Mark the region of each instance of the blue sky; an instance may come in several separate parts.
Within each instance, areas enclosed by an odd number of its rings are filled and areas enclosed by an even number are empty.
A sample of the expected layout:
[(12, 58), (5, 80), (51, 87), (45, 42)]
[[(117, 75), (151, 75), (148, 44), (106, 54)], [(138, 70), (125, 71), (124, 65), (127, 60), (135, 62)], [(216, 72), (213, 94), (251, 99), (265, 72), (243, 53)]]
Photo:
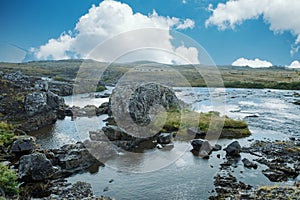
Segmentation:
[[(300, 40), (300, 20), (297, 14), (300, 7), (300, 2), (296, 0), (288, 0), (284, 1), (272, 0), (272, 7), (267, 9), (270, 0), (263, 0), (259, 3), (253, 3), (253, 0), (239, 0), (234, 3), (224, 0), (150, 0), (121, 0), (122, 4), (106, 3), (112, 6), (118, 6), (118, 9), (132, 9), (133, 15), (139, 13), (145, 18), (144, 22), (139, 16), (134, 15), (138, 27), (145, 27), (141, 23), (161, 23), (158, 27), (166, 27), (178, 31), (192, 38), (205, 48), (217, 65), (260, 61), (260, 64), (268, 66), (268, 63), (285, 66), (300, 59), (300, 53), (297, 48)], [(99, 12), (104, 12), (106, 7), (98, 0), (5, 0), (1, 0), (0, 5), (0, 61), (22, 61), (26, 53), (26, 59), (42, 60), (47, 59), (63, 59), (75, 56), (76, 58), (83, 57), (90, 46), (83, 46), (82, 41), (88, 41), (89, 37), (82, 38), (86, 33), (82, 29), (74, 27), (95, 26), (100, 24), (91, 24), (92, 20), (79, 24), (79, 19), (84, 15), (91, 18), (109, 21), (115, 17), (108, 14), (103, 15)], [(104, 32), (112, 36), (119, 31), (128, 30), (111, 27)], [(105, 39), (100, 33), (98, 40), (93, 37), (93, 42), (100, 42)], [(93, 4), (98, 8), (93, 15), (89, 10)], [(133, 17), (126, 11), (122, 17)], [(164, 24), (168, 22), (168, 16), (174, 25)], [(105, 29), (107, 25), (104, 21), (101, 28)], [(62, 48), (64, 52), (55, 52)], [(129, 26), (127, 21), (122, 26)], [(50, 38), (54, 41), (49, 42)], [(44, 44), (45, 48), (41, 48)]]

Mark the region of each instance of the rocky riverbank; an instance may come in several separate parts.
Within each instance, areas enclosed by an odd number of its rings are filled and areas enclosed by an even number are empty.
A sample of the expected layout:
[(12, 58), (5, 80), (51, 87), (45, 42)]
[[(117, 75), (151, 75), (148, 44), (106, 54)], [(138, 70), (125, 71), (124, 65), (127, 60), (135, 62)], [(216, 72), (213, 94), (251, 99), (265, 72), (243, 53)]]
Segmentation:
[[(211, 145), (209, 134), (214, 133), (223, 138), (229, 139), (246, 137), (251, 134), (246, 123), (240, 120), (233, 120), (216, 112), (198, 113), (189, 110), (184, 103), (179, 100), (172, 89), (154, 83), (143, 85), (136, 89), (128, 102), (123, 102), (126, 96), (121, 90), (119, 96), (111, 97), (110, 101), (99, 106), (89, 105), (82, 108), (74, 106), (67, 106), (60, 95), (69, 93), (68, 84), (65, 89), (62, 82), (54, 87), (52, 82), (38, 77), (29, 77), (18, 72), (10, 74), (0, 73), (0, 102), (1, 106), (0, 115), (1, 125), (0, 158), (1, 164), (16, 171), (17, 177), (13, 178), (21, 183), (19, 189), (19, 198), (66, 199), (110, 199), (106, 197), (95, 197), (92, 192), (91, 185), (85, 182), (67, 183), (66, 178), (78, 173), (95, 172), (119, 152), (142, 152), (156, 148), (170, 150), (175, 146), (174, 140), (191, 143), (193, 155), (206, 159), (216, 156), (224, 161), (220, 166), (220, 170), (214, 178), (215, 189), (210, 199), (273, 199), (286, 197), (296, 200), (299, 193), (300, 153), (300, 140), (294, 137), (289, 141), (255, 141), (247, 146), (242, 147), (237, 141), (230, 143), (223, 149), (227, 154), (221, 158), (222, 145)], [(31, 131), (39, 129), (66, 117), (95, 117), (103, 114), (109, 114), (106, 125), (100, 130), (90, 132), (90, 140), (66, 145), (58, 149), (41, 150), (35, 138), (26, 134)], [(261, 176), (266, 176), (270, 181), (284, 183), (288, 181), (293, 181), (295, 186), (278, 187), (272, 186), (251, 185), (245, 182), (241, 182), (232, 172), (240, 163), (248, 169), (261, 171)], [(145, 131), (150, 123), (156, 132), (147, 135)], [(127, 119), (139, 125), (139, 127), (131, 129), (126, 126), (131, 123)], [(212, 130), (207, 129), (212, 119), (216, 123)], [(161, 120), (161, 109), (167, 112), (165, 119)], [(155, 120), (159, 122), (166, 122), (162, 127), (154, 123)], [(18, 195), (7, 194), (9, 198), (18, 198)], [(125, 122), (125, 127), (120, 125), (115, 122)], [(123, 110), (129, 111), (124, 116)], [(124, 105), (126, 109), (122, 109), (120, 105)], [(222, 128), (218, 133), (218, 126)], [(140, 135), (131, 133), (140, 133)]]
[[(242, 148), (238, 144), (233, 145), (233, 143), (228, 146), (226, 152), (227, 152), (224, 163), (221, 164), (219, 173), (214, 178), (215, 191), (212, 191), (216, 194), (210, 197), (210, 199), (266, 199), (270, 200), (277, 199), (299, 199), (300, 189), (299, 185), (300, 171), (299, 165), (300, 163), (300, 139), (291, 138), (289, 141), (275, 141), (271, 142), (261, 141), (256, 141), (250, 144), (250, 146)], [(295, 183), (293, 185), (281, 186), (273, 185), (269, 186), (251, 185), (240, 181), (231, 173), (237, 166), (241, 161), (246, 169), (261, 170), (261, 175), (265, 176), (272, 182), (277, 183), (291, 181)], [(246, 154), (250, 154), (256, 158), (249, 161)], [(234, 154), (229, 154), (228, 149), (234, 150), (235, 148)], [(239, 155), (243, 152), (243, 156)]]

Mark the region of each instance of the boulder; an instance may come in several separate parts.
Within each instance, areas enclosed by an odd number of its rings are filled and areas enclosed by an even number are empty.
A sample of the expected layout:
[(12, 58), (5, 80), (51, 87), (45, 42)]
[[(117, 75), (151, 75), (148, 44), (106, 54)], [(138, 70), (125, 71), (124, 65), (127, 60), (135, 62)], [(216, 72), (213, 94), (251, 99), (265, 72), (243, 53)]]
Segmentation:
[(226, 151), (226, 156), (240, 156), (240, 153), (242, 149), (238, 141), (235, 141), (231, 143), (223, 150)]
[(29, 136), (25, 135), (26, 136), (19, 136), (13, 143), (11, 147), (11, 152), (15, 154), (25, 154), (32, 153), (36, 148), (36, 141), (34, 137)]
[(34, 153), (29, 155), (25, 155), (20, 158), (19, 168), (18, 169), (18, 173), (19, 179), (29, 181), (42, 181), (47, 179), (53, 176), (55, 172), (55, 169), (52, 164), (50, 160), (46, 158), (45, 154), (39, 153)]
[(97, 116), (101, 115), (108, 114), (109, 110), (109, 102), (105, 102), (101, 104), (96, 110), (96, 114)]
[(54, 157), (52, 162), (61, 167), (62, 170), (71, 174), (76, 172), (77, 171), (82, 171), (90, 167), (95, 164), (99, 164), (99, 161), (94, 158), (90, 153), (83, 143), (79, 142), (78, 143), (65, 145), (58, 150), (52, 150), (54, 154)]
[(171, 143), (171, 138), (172, 140), (173, 134), (171, 133), (161, 133), (158, 135), (157, 142), (159, 144), (163, 144), (163, 145)]
[(25, 103), (24, 107), (26, 112), (28, 116), (33, 116), (40, 113), (47, 112), (47, 96), (45, 92), (34, 92), (32, 93), (27, 95), (25, 99)]
[(150, 108), (155, 105), (160, 105), (162, 106), (168, 111), (172, 109), (180, 109), (180, 102), (178, 98), (176, 96), (174, 91), (167, 87), (154, 83), (148, 83), (137, 88), (133, 94), (132, 94), (130, 99), (128, 109), (129, 107), (129, 113), (133, 121), (139, 125), (144, 126), (148, 125), (151, 121), (151, 119), (149, 115)]
[(195, 155), (200, 156), (204, 158), (209, 158), (209, 154), (210, 155), (213, 148), (209, 143), (207, 140), (197, 139), (193, 139), (191, 143), (193, 147), (192, 152)]
[(256, 168), (259, 166), (256, 166), (258, 165), (252, 162), (246, 158), (243, 158), (242, 161), (245, 167), (250, 168), (258, 169)]

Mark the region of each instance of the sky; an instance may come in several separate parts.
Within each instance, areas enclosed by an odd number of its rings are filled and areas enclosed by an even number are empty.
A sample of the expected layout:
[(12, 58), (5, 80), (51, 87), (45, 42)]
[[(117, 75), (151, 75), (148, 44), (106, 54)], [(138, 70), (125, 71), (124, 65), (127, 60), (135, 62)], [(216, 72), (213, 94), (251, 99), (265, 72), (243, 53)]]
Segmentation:
[[(201, 58), (204, 49), (216, 65), (229, 65), (257, 67), (282, 66), (288, 66), (294, 68), (300, 68), (300, 21), (299, 16), (300, 0), (177, 0), (126, 0), (116, 1), (108, 0), (102, 1), (94, 0), (0, 0), (0, 61), (13, 62), (21, 62), (33, 60), (55, 60), (75, 58), (91, 58), (96, 60), (109, 62), (114, 59), (134, 50), (139, 49), (151, 48), (151, 51), (140, 51), (127, 56), (124, 61), (133, 61), (138, 58), (171, 64), (200, 63), (206, 62)], [(101, 55), (91, 56), (96, 46), (104, 43), (106, 52), (100, 51)], [(184, 39), (174, 37), (178, 31)]]

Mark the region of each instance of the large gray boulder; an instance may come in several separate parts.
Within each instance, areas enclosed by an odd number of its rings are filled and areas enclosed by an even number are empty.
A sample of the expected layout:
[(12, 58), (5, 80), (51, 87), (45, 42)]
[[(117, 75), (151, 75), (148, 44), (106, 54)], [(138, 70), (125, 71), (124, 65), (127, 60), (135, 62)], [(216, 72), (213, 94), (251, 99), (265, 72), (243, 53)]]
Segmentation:
[(53, 166), (50, 160), (46, 158), (45, 154), (39, 153), (34, 153), (29, 155), (25, 155), (20, 158), (20, 162), (18, 170), (18, 173), (19, 179), (29, 181), (40, 181), (45, 180), (53, 176), (55, 172), (55, 168)]
[(155, 105), (159, 105), (163, 106), (168, 112), (171, 109), (179, 109), (180, 107), (180, 102), (178, 98), (176, 97), (175, 92), (171, 89), (167, 87), (154, 83), (150, 83), (141, 86), (137, 88), (130, 98), (129, 107), (129, 111), (130, 115), (134, 122), (140, 125), (144, 126), (148, 125), (151, 121), (151, 119), (149, 115), (150, 108)]

